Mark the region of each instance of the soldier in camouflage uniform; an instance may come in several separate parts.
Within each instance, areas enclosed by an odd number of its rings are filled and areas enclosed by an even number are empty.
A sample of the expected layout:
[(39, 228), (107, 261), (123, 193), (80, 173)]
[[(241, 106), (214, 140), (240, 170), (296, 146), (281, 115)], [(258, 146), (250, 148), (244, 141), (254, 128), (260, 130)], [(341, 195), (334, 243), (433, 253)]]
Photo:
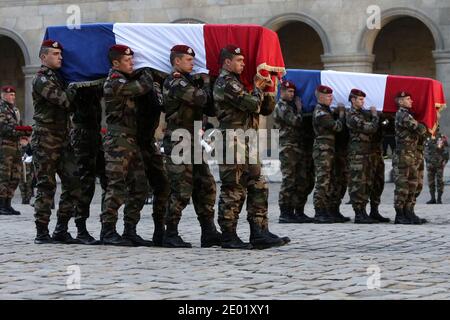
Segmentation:
[[(201, 240), (201, 247), (209, 247), (221, 244), (221, 234), (217, 231), (214, 221), (214, 207), (216, 196), (216, 184), (207, 164), (202, 157), (200, 164), (194, 160), (194, 140), (199, 138), (198, 133), (194, 131), (195, 120), (202, 125), (203, 115), (214, 116), (214, 110), (211, 106), (211, 94), (209, 76), (205, 74), (196, 82), (190, 74), (193, 70), (195, 53), (193, 49), (184, 45), (176, 45), (171, 50), (170, 60), (174, 71), (165, 79), (163, 87), (164, 104), (166, 112), (167, 127), (163, 141), (164, 151), (167, 156), (167, 161), (166, 165), (171, 187), (168, 210), (166, 220), (166, 233), (163, 240), (163, 247), (183, 247), (190, 248), (191, 244), (184, 241), (178, 233), (178, 225), (183, 211), (192, 196), (193, 205), (202, 229)], [(179, 143), (183, 145), (191, 152), (190, 156), (183, 155), (182, 163), (177, 164), (174, 160), (172, 153), (173, 148), (178, 147)], [(172, 136), (175, 131), (180, 129), (187, 131), (191, 137), (183, 136), (179, 141), (172, 141)]]
[(15, 105), (15, 88), (11, 86), (4, 86), (1, 88), (0, 111), (0, 215), (20, 215), (20, 212), (15, 210), (11, 207), (11, 200), (19, 183), (20, 177), (22, 170), (22, 164), (19, 146), (19, 137), (24, 135), (22, 132), (16, 130), (20, 120), (19, 116), (19, 112)]
[[(165, 229), (165, 216), (167, 209), (170, 190), (170, 186), (163, 157), (156, 143), (155, 137), (155, 133), (160, 121), (160, 115), (163, 110), (163, 102), (161, 86), (164, 79), (167, 75), (152, 69), (152, 73), (154, 90), (142, 96), (136, 97), (137, 115), (137, 141), (141, 151), (144, 162), (146, 176), (149, 184), (153, 191), (153, 211), (152, 215), (154, 223), (153, 244), (156, 246), (162, 246)], [(141, 70), (136, 70), (132, 78), (138, 77)]]
[[(424, 154), (424, 144), (426, 139), (428, 135), (428, 131), (423, 134), (420, 134), (418, 138), (416, 153), (417, 183), (415, 194), (409, 206), (410, 210), (414, 212), (415, 205), (417, 201), (417, 199), (421, 192), (423, 188), (424, 171), (425, 167)], [(425, 219), (421, 219), (423, 223), (428, 221)]]
[[(442, 204), (442, 196), (444, 189), (444, 169), (449, 159), (449, 147), (447, 137), (439, 132), (439, 127), (435, 135), (427, 139), (425, 145), (425, 156), (428, 182), (431, 198), (426, 204), (436, 204), (434, 203)], [(437, 201), (436, 198), (436, 185), (437, 187)]]
[[(151, 246), (153, 242), (142, 239), (136, 232), (136, 226), (140, 219), (140, 214), (148, 194), (148, 187), (142, 155), (137, 142), (137, 116), (135, 98), (140, 95), (146, 94), (153, 89), (153, 81), (151, 71), (147, 68), (142, 71), (136, 80), (129, 79), (133, 72), (133, 52), (129, 47), (122, 45), (114, 45), (109, 50), (108, 56), (112, 66), (103, 87), (103, 92), (105, 99), (107, 132), (103, 143), (105, 155), (107, 186), (103, 210), (101, 216), (102, 227), (100, 237), (100, 241), (105, 244), (124, 246)], [(119, 208), (124, 204), (124, 230), (122, 236), (117, 233), (116, 228)]]
[(410, 112), (413, 102), (409, 93), (403, 91), (396, 94), (396, 102), (399, 107), (395, 118), (396, 140), (396, 151), (393, 160), (395, 186), (394, 199), (394, 206), (396, 213), (395, 224), (421, 224), (425, 222), (417, 216), (416, 216), (410, 205), (414, 200), (418, 182), (417, 163), (416, 153), (419, 136), (424, 134), (427, 131), (426, 126), (414, 119)]
[(299, 199), (301, 195), (297, 191), (299, 184), (303, 183), (302, 178), (300, 175), (302, 165), (302, 152), (299, 145), (300, 135), (300, 129), (302, 126), (302, 107), (300, 99), (297, 95), (294, 102), (295, 91), (296, 89), (295, 84), (288, 80), (282, 82), (280, 99), (275, 108), (274, 119), (275, 127), (279, 129), (280, 139), (279, 146), (280, 144), (280, 167), (282, 174), (282, 182), (279, 195), (280, 216), (279, 223), (306, 223), (313, 222), (313, 219), (305, 215), (303, 210), (298, 210), (301, 212), (294, 212), (295, 209), (300, 207)]
[[(269, 232), (267, 216), (268, 201), (268, 188), (265, 180), (261, 173), (261, 165), (258, 157), (250, 154), (245, 142), (235, 135), (238, 129), (245, 131), (249, 129), (257, 130), (259, 124), (258, 120), (263, 102), (263, 89), (269, 84), (264, 79), (255, 79), (253, 92), (249, 93), (239, 79), (244, 67), (244, 54), (241, 49), (233, 45), (228, 45), (220, 51), (220, 61), (222, 68), (214, 86), (214, 100), (219, 122), (219, 127), (224, 138), (224, 152), (225, 164), (219, 164), (220, 179), (222, 183), (219, 200), (219, 222), (222, 232), (222, 248), (245, 249), (256, 248), (261, 249), (286, 244), (288, 239), (283, 239)], [(250, 225), (250, 244), (243, 242), (237, 235), (236, 231), (239, 214), (242, 208), (247, 195), (247, 219)], [(225, 161), (232, 157), (233, 161)]]
[(351, 178), (349, 188), (350, 199), (355, 213), (355, 223), (367, 224), (379, 222), (369, 217), (366, 211), (366, 206), (369, 199), (371, 187), (371, 171), (370, 160), (371, 142), (373, 135), (378, 131), (379, 118), (375, 107), (373, 105), (370, 109), (371, 116), (366, 120), (363, 109), (366, 95), (364, 92), (358, 89), (352, 89), (348, 99), (352, 105), (350, 111), (347, 116), (347, 126), (350, 131), (349, 155), (350, 171)]
[[(34, 123), (31, 144), (33, 155), (33, 161), (37, 183), (37, 193), (34, 205), (37, 233), (35, 241), (37, 244), (54, 242), (71, 243), (75, 241), (67, 231), (69, 221), (73, 214), (75, 201), (79, 197), (80, 189), (79, 180), (76, 176), (76, 167), (69, 143), (69, 117), (71, 110), (71, 101), (74, 95), (73, 90), (67, 88), (65, 83), (57, 71), (62, 65), (62, 44), (52, 40), (45, 40), (42, 44), (39, 55), (43, 64), (33, 80)], [(56, 188), (55, 173), (60, 176), (62, 192), (57, 213), (57, 223), (51, 239), (48, 232), (48, 225), (51, 213), (51, 209)]]
[(26, 162), (26, 158), (32, 156), (32, 152), (31, 147), (29, 143), (28, 137), (22, 137), (20, 141), (21, 145), (22, 165), (22, 171), (21, 178), (19, 184), (19, 188), (21, 192), (22, 204), (30, 204), (31, 197), (33, 196), (33, 167), (32, 162)]
[(315, 139), (313, 149), (313, 156), (315, 169), (316, 179), (314, 196), (315, 218), (315, 223), (334, 223), (335, 219), (328, 211), (331, 206), (331, 202), (330, 195), (335, 153), (335, 136), (337, 132), (341, 132), (345, 124), (345, 108), (339, 105), (338, 112), (339, 117), (336, 121), (333, 117), (330, 107), (333, 98), (332, 94), (333, 90), (327, 86), (319, 85), (316, 90), (316, 95), (318, 102), (313, 114), (313, 124), (315, 135)]

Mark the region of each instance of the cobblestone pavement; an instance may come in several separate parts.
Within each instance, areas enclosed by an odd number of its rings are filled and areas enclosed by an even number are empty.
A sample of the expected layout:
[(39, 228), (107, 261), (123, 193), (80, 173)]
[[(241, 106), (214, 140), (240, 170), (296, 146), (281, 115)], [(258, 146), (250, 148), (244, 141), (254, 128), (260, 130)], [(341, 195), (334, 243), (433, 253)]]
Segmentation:
[[(0, 216), (0, 299), (368, 299), (450, 299), (450, 293), (450, 204), (438, 205), (426, 205), (428, 189), (421, 194), (416, 211), (419, 215), (428, 218), (432, 223), (419, 226), (402, 226), (386, 224), (364, 226), (351, 223), (327, 225), (282, 225), (277, 223), (278, 215), (277, 202), (279, 183), (270, 183), (270, 215), (272, 232), (291, 237), (292, 241), (288, 246), (258, 251), (232, 251), (219, 248), (200, 249), (200, 230), (191, 204), (185, 212), (180, 225), (180, 234), (194, 245), (192, 249), (138, 248), (68, 245), (34, 245), (33, 240), (35, 235), (32, 206), (14, 205), (22, 212), (22, 216)], [(150, 206), (146, 206), (137, 231), (146, 238), (152, 238), (153, 224), (150, 215)], [(88, 227), (97, 238), (99, 234), (100, 194), (96, 194)], [(392, 205), (393, 185), (387, 183), (380, 212), (393, 219), (394, 215)], [(238, 230), (243, 239), (248, 239), (249, 229), (243, 212)], [(353, 218), (350, 206), (343, 207), (343, 214)], [(306, 213), (312, 216), (313, 210), (310, 198)], [(74, 280), (78, 270), (80, 277), (80, 290)], [(75, 235), (75, 225), (70, 222), (70, 231)], [(20, 196), (17, 192), (13, 202), (20, 202)], [(445, 203), (450, 203), (450, 198), (447, 193), (444, 198)], [(55, 220), (54, 216), (49, 227), (53, 230)], [(120, 222), (118, 229), (123, 230)]]

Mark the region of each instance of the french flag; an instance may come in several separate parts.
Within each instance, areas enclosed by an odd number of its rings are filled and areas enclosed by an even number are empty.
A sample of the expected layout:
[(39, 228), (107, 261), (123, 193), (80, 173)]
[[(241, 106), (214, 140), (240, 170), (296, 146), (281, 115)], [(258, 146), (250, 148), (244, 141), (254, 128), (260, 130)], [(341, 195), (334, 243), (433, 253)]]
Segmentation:
[(412, 112), (417, 120), (425, 124), (431, 132), (435, 131), (437, 118), (436, 111), (445, 107), (446, 103), (442, 83), (436, 80), (428, 78), (361, 73), (294, 69), (288, 69), (285, 78), (294, 82), (297, 88), (297, 94), (301, 97), (305, 112), (312, 112), (317, 102), (314, 92), (316, 88), (319, 84), (327, 85), (333, 89), (333, 102), (332, 107), (340, 103), (349, 106), (348, 96), (352, 88), (356, 88), (364, 91), (367, 95), (365, 104), (366, 108), (374, 106), (380, 111), (388, 113), (393, 113), (397, 111), (395, 103), (395, 97), (398, 92), (405, 91), (411, 93), (413, 102)]
[(109, 48), (115, 44), (121, 44), (129, 46), (135, 53), (134, 58), (135, 68), (150, 67), (169, 74), (171, 69), (169, 58), (171, 48), (178, 44), (184, 44), (193, 48), (195, 52), (195, 66), (194, 73), (208, 73), (213, 76), (217, 76), (220, 70), (219, 61), (220, 50), (228, 44), (233, 44), (239, 46), (245, 55), (246, 66), (240, 80), (251, 90), (253, 78), (257, 72), (266, 78), (270, 77), (274, 81), (273, 92), (278, 78), (285, 73), (284, 62), (277, 34), (269, 29), (256, 25), (179, 24), (125, 23), (82, 24), (79, 29), (70, 29), (65, 26), (53, 26), (47, 28), (44, 39), (51, 39), (61, 42), (64, 48), (61, 73), (67, 82), (74, 82), (94, 80), (105, 77), (109, 71), (110, 65), (107, 57)]

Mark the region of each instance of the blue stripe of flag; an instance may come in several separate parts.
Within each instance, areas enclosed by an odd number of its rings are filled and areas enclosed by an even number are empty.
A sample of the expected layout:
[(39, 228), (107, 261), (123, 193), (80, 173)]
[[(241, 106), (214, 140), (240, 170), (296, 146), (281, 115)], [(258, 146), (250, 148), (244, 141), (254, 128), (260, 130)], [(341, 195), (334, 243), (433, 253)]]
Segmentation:
[(295, 84), (297, 89), (296, 94), (301, 97), (304, 112), (312, 112), (317, 104), (317, 100), (314, 93), (316, 88), (320, 85), (321, 81), (321, 71), (319, 70), (288, 69), (284, 79), (291, 80)]

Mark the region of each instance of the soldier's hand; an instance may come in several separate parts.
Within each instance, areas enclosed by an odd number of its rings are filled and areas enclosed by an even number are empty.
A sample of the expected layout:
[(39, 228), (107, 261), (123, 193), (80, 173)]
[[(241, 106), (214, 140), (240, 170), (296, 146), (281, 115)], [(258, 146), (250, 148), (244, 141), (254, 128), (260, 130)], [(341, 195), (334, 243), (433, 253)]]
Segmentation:
[(254, 81), (254, 86), (261, 90), (263, 90), (267, 87), (270, 82), (269, 82), (265, 79), (261, 78), (257, 76), (255, 76)]
[(209, 75), (205, 73), (201, 73), (200, 76), (203, 81), (204, 86), (205, 85), (209, 85), (210, 83), (210, 77)]
[(370, 111), (373, 116), (377, 116), (377, 110), (375, 106), (371, 106), (370, 109)]

